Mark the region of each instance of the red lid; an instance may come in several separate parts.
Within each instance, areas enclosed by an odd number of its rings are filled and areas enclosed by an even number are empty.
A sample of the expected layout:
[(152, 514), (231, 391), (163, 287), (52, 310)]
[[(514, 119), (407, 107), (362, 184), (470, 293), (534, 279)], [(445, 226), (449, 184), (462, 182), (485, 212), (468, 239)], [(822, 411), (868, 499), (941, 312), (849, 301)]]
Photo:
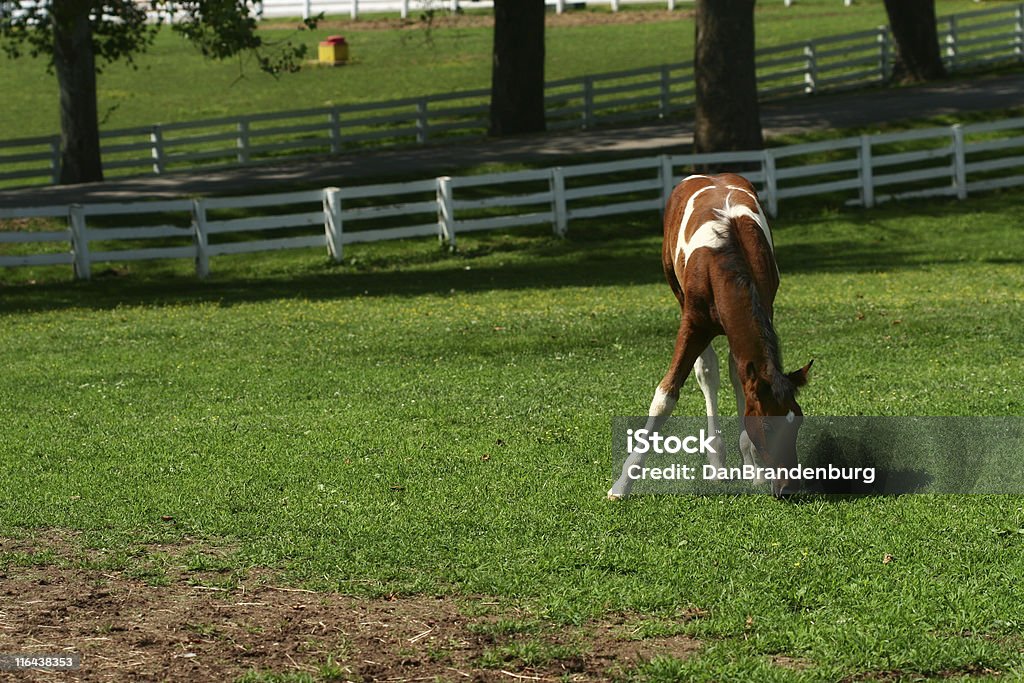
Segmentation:
[(325, 39), (322, 44), (337, 45), (346, 44), (346, 40), (343, 36), (338, 35), (334, 36), (330, 36)]

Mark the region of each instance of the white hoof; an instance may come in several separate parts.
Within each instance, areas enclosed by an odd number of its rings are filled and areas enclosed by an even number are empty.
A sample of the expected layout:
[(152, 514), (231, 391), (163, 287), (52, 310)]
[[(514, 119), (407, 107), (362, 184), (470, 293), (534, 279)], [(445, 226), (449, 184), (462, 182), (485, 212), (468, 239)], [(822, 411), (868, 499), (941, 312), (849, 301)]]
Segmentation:
[(609, 489), (606, 495), (606, 499), (610, 501), (621, 501), (629, 495), (629, 485), (624, 488), (617, 483), (610, 489)]

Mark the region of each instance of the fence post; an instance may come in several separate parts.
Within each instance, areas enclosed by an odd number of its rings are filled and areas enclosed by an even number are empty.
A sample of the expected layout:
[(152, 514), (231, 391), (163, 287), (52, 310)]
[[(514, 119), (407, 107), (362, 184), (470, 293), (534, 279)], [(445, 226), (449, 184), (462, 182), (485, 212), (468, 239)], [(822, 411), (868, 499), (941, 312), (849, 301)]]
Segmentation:
[(341, 131), (340, 116), (338, 107), (334, 106), (328, 114), (329, 124), (330, 149), (332, 154), (339, 154), (341, 151)]
[(1014, 52), (1019, 62), (1024, 60), (1024, 3), (1020, 3), (1015, 11), (1015, 27)]
[(866, 134), (860, 135), (860, 144), (858, 155), (860, 166), (861, 196), (862, 205), (866, 208), (872, 208), (875, 202), (873, 180), (873, 166), (871, 137)]
[(400, 17), (407, 20), (409, 12), (409, 0), (402, 0), (400, 12)]
[(53, 136), (49, 144), (51, 153), (50, 163), (51, 175), (51, 183), (55, 185), (60, 183), (61, 165), (60, 136)]
[(200, 278), (206, 278), (209, 273), (209, 258), (205, 200), (201, 197), (192, 199), (192, 223), (196, 253), (195, 261), (196, 275)]
[(662, 190), (662, 213), (663, 215), (669, 199), (675, 185), (675, 179), (671, 155), (660, 155), (660, 169), (659, 173)]
[(241, 119), (237, 125), (237, 136), (236, 140), (237, 156), (237, 163), (242, 164), (249, 162), (249, 123), (247, 119)]
[(668, 0), (667, 7), (668, 11), (672, 11), (676, 9), (676, 0)]
[(89, 280), (91, 276), (91, 266), (88, 242), (88, 230), (83, 206), (79, 204), (72, 204), (69, 209), (69, 221), (71, 230), (74, 274), (77, 279)]
[(592, 128), (594, 123), (594, 91), (593, 78), (590, 76), (584, 76), (583, 81), (583, 128), (588, 129)]
[(618, 12), (620, 8), (619, 4), (620, 6), (619, 0), (611, 0), (611, 4), (610, 2), (612, 12)]
[(336, 187), (329, 187), (324, 189), (323, 196), (323, 206), (326, 242), (329, 255), (336, 264), (343, 261), (343, 234), (341, 189)]
[(949, 26), (945, 38), (945, 45), (946, 67), (951, 71), (956, 70), (958, 47), (958, 32), (957, 19), (955, 15), (950, 15), (948, 18)]
[(956, 124), (952, 126), (953, 150), (953, 183), (956, 190), (956, 195), (958, 199), (963, 200), (967, 198), (966, 157), (964, 134), (961, 124)]
[(359, 10), (358, 6), (359, 4), (358, 0), (352, 0), (351, 8), (350, 12), (350, 16), (353, 21), (358, 19)]
[(671, 81), (670, 66), (666, 64), (661, 66), (660, 71), (660, 98), (659, 105), (660, 109), (659, 114), (660, 118), (666, 118), (670, 115), (671, 97), (671, 93), (670, 89)]
[(565, 10), (565, 0), (556, 0), (555, 7), (556, 5), (556, 14), (563, 14)]
[(309, 19), (312, 13), (311, 0), (304, 0), (302, 13), (303, 19)]
[(808, 42), (804, 48), (805, 61), (804, 84), (805, 82), (804, 90), (805, 94), (814, 94), (816, 91), (816, 84), (818, 79), (816, 53), (814, 42)]
[(437, 177), (437, 198), (439, 233), (439, 241), (447, 242), (450, 248), (454, 248), (456, 239), (453, 206), (453, 197), (450, 176)]
[(426, 142), (428, 137), (428, 99), (424, 97), (418, 100), (416, 106), (416, 139), (418, 144), (422, 144)]
[(152, 126), (150, 135), (151, 147), (151, 153), (153, 161), (153, 173), (159, 175), (165, 173), (165, 155), (163, 145), (162, 129), (159, 124)]
[(554, 220), (553, 223), (554, 234), (559, 237), (564, 237), (567, 233), (568, 222), (567, 205), (565, 191), (565, 182), (564, 169), (561, 167), (556, 167), (551, 170), (550, 179), (550, 189), (552, 196), (552, 203)]
[(765, 191), (768, 201), (768, 214), (774, 218), (778, 215), (778, 195), (776, 169), (776, 161), (772, 151), (767, 149), (763, 151), (763, 159), (762, 163), (764, 169)]
[(891, 43), (887, 26), (878, 26), (879, 61), (880, 79), (883, 84), (891, 80), (893, 64)]

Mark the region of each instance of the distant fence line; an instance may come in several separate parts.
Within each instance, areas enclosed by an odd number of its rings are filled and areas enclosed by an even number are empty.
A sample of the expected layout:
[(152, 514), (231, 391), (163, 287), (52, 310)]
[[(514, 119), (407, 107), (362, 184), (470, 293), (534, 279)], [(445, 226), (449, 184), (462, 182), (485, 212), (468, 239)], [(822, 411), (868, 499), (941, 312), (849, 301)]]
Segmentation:
[[(290, 17), (301, 16), (305, 19), (320, 13), (327, 15), (347, 15), (354, 19), (366, 14), (398, 13), (400, 17), (407, 18), (411, 11), (443, 10), (457, 12), (467, 9), (493, 9), (493, 0), (264, 0), (258, 3), (258, 11), (261, 17)], [(584, 3), (571, 0), (546, 0), (546, 5), (560, 14), (579, 5), (607, 5), (613, 13), (619, 11), (623, 5), (638, 4), (653, 4), (648, 0), (588, 0)], [(695, 0), (661, 0), (668, 10), (673, 10), (682, 5), (692, 5)], [(844, 0), (848, 5), (850, 0)]]
[[(209, 274), (211, 258), (231, 254), (310, 247), (325, 248), (333, 261), (341, 261), (346, 244), (431, 236), (453, 245), (460, 233), (543, 225), (564, 236), (573, 222), (662, 209), (683, 168), (755, 168), (745, 175), (759, 188), (768, 213), (777, 216), (781, 200), (826, 195), (834, 200), (870, 207), (881, 201), (912, 197), (953, 196), (964, 199), (968, 193), (1024, 185), (1024, 117), (1003, 121), (860, 136), (762, 150), (707, 154), (670, 155), (506, 173), (436, 178), (419, 181), (265, 195), (0, 209), (0, 220), (20, 220), (44, 217), (67, 219), (67, 228), (56, 231), (0, 231), (0, 266), (72, 265), (76, 278), (89, 279), (93, 264), (134, 260), (193, 258), (198, 277)], [(138, 225), (150, 219), (159, 225)]]
[[(308, 18), (321, 13), (328, 16), (349, 15), (353, 21), (366, 14), (392, 14), (397, 12), (402, 19), (408, 18), (411, 11), (423, 12), (433, 10), (441, 10), (455, 13), (468, 9), (493, 9), (493, 0), (256, 0), (256, 17), (297, 17)], [(659, 4), (650, 0), (587, 0), (583, 2), (572, 0), (545, 0), (545, 4), (560, 15), (568, 9), (584, 8), (587, 4), (608, 6), (612, 12), (618, 12), (622, 6), (640, 4), (646, 5)], [(19, 6), (30, 4), (25, 0), (0, 0), (0, 16), (19, 13)], [(692, 6), (695, 0), (661, 0), (667, 10), (672, 11), (681, 6)], [(166, 12), (149, 12), (152, 17), (169, 18)], [(783, 0), (786, 8), (794, 4), (794, 0)], [(845, 6), (851, 6), (854, 0), (841, 0)]]
[[(489, 9), (493, 7), (493, 0), (267, 0), (263, 0), (259, 5), (259, 15), (266, 17), (279, 17), (300, 16), (308, 18), (322, 12), (326, 15), (348, 14), (352, 19), (358, 19), (361, 14), (372, 13), (399, 13), (400, 17), (407, 18), (412, 10), (426, 11), (432, 9), (441, 9), (457, 13), (465, 8), (479, 9)], [(639, 4), (652, 5), (651, 0), (588, 0), (582, 3), (571, 0), (546, 0), (546, 5), (560, 14), (579, 5), (606, 5), (613, 12), (617, 12), (625, 5)], [(696, 0), (661, 0), (667, 10), (672, 11), (681, 6), (692, 6)], [(841, 0), (845, 6), (852, 6), (853, 0)], [(783, 0), (786, 7), (793, 5), (793, 0)]]
[[(387, 146), (422, 144), (449, 136), (485, 136), (490, 91), (476, 90), (380, 102), (217, 118), (105, 131), (100, 134), (105, 173), (109, 176), (159, 174), (188, 169), (223, 169), (260, 161), (293, 159), (340, 152), (369, 144)], [(547, 121), (550, 130), (590, 128), (600, 124), (666, 117), (694, 107), (693, 64), (689, 62), (553, 81), (546, 84)], [(895, 51), (887, 26), (869, 30), (762, 49), (757, 54), (760, 98), (816, 93), (888, 81)], [(1024, 61), (1024, 2), (941, 18), (940, 29), (946, 65), (951, 71), (995, 62)], [(59, 136), (49, 136), (0, 141), (0, 184), (57, 183), (60, 161)]]

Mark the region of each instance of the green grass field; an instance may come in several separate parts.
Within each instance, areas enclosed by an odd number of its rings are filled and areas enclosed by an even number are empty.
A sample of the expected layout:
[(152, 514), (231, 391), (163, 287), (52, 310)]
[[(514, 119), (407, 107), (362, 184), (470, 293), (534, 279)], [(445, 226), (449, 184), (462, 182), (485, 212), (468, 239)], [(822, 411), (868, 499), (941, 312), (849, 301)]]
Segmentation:
[[(491, 56), (491, 29), (468, 22), (431, 30), (429, 42), (424, 28), (415, 26), (404, 30), (366, 30), (357, 23), (332, 22), (311, 33), (296, 33), (288, 29), (272, 30), (274, 40), (290, 38), (308, 43), (314, 57), (317, 42), (330, 34), (345, 34), (352, 46), (352, 63), (344, 68), (322, 68), (314, 65), (276, 80), (259, 72), (254, 63), (205, 61), (192, 47), (165, 30), (150, 51), (137, 60), (138, 70), (120, 63), (107, 67), (99, 78), (99, 108), (102, 130), (221, 116), (384, 100), (489, 87)], [(692, 60), (694, 26), (687, 13), (679, 11), (673, 20), (595, 25), (583, 19), (573, 25), (553, 25), (546, 31), (547, 79), (552, 80), (589, 74)], [(871, 28), (887, 22), (881, 3), (859, 3), (846, 9), (839, 0), (805, 0), (785, 9), (782, 2), (760, 2), (757, 15), (757, 38), (765, 46)], [(42, 59), (13, 61), (0, 54), (5, 96), (0, 111), (3, 139), (54, 134), (58, 129), (57, 85)], [(977, 3), (966, 0), (938, 0), (938, 13), (945, 14), (977, 10)]]
[[(553, 623), (573, 623), (620, 610), (642, 614), (649, 632), (678, 631), (698, 637), (704, 647), (692, 658), (660, 658), (632, 672), (636, 680), (913, 680), (1023, 677), (1024, 496), (910, 496), (812, 500), (786, 505), (768, 497), (647, 497), (610, 505), (602, 497), (610, 482), (610, 418), (644, 412), (671, 353), (678, 312), (659, 271), (658, 217), (654, 215), (574, 226), (568, 241), (531, 231), (464, 237), (457, 253), (442, 252), (432, 240), (351, 247), (341, 267), (310, 251), (220, 259), (209, 282), (194, 281), (187, 263), (133, 265), (126, 274), (70, 283), (67, 270), (6, 270), (0, 274), (0, 422), (0, 536), (19, 536), (37, 529), (82, 530), (80, 543), (107, 551), (106, 571), (138, 571), (148, 542), (193, 539), (200, 551), (230, 548), (227, 564), (238, 572), (269, 566), (305, 588), (375, 595), (410, 592), (500, 596)], [(1024, 345), (1024, 220), (1019, 191), (958, 202), (907, 203), (866, 211), (791, 212), (774, 223), (783, 280), (775, 314), (788, 366), (816, 358), (813, 379), (800, 400), (807, 413), (823, 415), (1020, 415), (1024, 409), (1020, 353)], [(704, 403), (691, 380), (676, 411), (701, 415)], [(7, 553), (0, 566), (60, 560)]]

